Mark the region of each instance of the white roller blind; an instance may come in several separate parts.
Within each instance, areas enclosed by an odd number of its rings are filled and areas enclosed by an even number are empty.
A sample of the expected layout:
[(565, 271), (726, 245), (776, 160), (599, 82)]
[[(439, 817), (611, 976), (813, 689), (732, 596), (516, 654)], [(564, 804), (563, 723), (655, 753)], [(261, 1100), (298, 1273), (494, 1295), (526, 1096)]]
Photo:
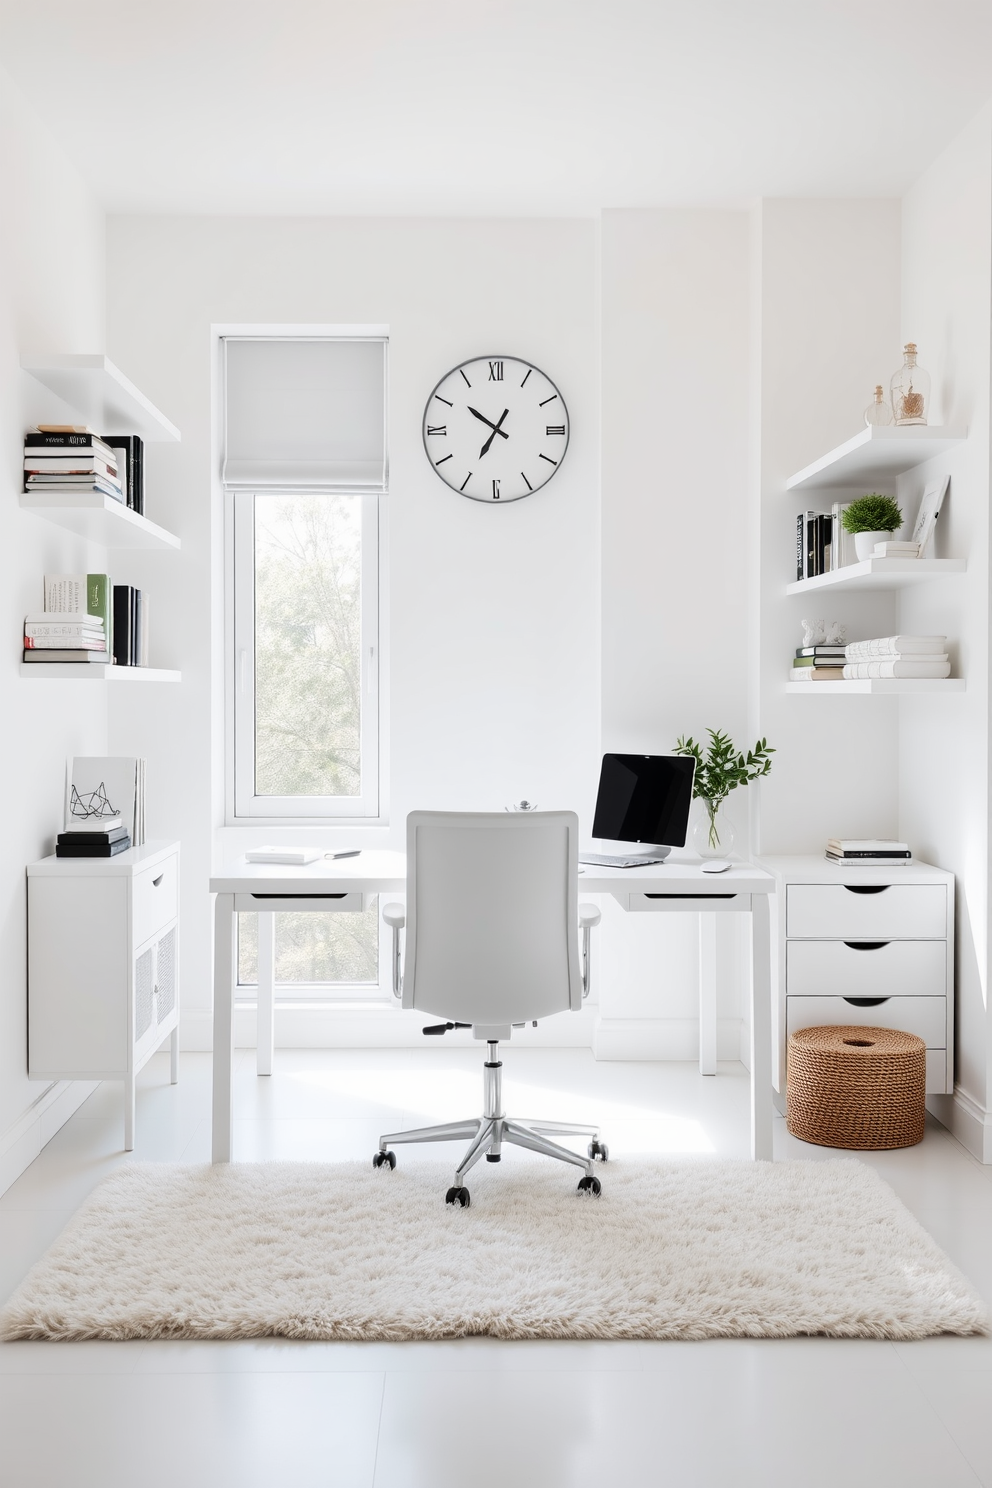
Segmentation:
[(297, 489), (318, 486), (334, 490), (383, 491), (387, 488), (385, 437), (385, 339), (376, 337), (347, 339), (226, 337), (226, 445), (223, 472), (224, 484), (235, 489)]

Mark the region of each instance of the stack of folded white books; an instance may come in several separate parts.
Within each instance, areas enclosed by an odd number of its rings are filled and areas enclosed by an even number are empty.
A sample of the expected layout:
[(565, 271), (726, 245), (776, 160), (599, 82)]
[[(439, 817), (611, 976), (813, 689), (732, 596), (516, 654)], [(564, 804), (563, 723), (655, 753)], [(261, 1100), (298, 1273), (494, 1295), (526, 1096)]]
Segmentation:
[(951, 668), (946, 651), (946, 636), (917, 636), (900, 635), (867, 640), (848, 644), (843, 674), (845, 680), (900, 678), (907, 679), (941, 679), (949, 677)]
[(920, 546), (918, 542), (910, 542), (886, 540), (874, 544), (873, 555), (879, 557), (915, 558), (920, 557)]

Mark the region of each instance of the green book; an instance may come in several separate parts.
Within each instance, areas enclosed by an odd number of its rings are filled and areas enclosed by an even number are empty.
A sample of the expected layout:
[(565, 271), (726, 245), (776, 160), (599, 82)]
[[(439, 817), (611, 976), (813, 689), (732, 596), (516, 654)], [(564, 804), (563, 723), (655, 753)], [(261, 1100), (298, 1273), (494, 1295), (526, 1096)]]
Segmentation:
[(108, 574), (45, 575), (45, 613), (83, 613), (102, 619), (106, 638), (106, 649), (113, 655), (112, 621), (113, 617), (113, 584)]

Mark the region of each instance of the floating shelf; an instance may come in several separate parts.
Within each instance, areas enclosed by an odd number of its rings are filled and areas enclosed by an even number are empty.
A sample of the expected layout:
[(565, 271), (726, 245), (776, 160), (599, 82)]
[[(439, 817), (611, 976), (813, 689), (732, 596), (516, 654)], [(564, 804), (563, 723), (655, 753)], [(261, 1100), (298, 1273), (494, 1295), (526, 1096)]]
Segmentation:
[(905, 694), (961, 693), (967, 689), (964, 679), (874, 679), (825, 682), (787, 682), (784, 689), (791, 694), (859, 695), (880, 694), (886, 695)]
[(181, 545), (179, 538), (108, 496), (96, 493), (89, 493), (68, 497), (63, 493), (51, 493), (33, 490), (20, 495), (20, 505), (88, 540), (108, 548), (127, 549), (158, 549), (179, 550)]
[(43, 677), (47, 679), (102, 680), (113, 682), (181, 682), (181, 671), (146, 667), (133, 667), (94, 663), (23, 663), (19, 664), (21, 676)]
[(99, 433), (134, 433), (149, 442), (179, 441), (181, 432), (102, 354), (25, 355), (21, 356), (21, 367), (77, 413), (79, 422), (88, 424)]
[(785, 488), (790, 491), (823, 486), (848, 486), (881, 477), (893, 477), (946, 452), (967, 437), (966, 429), (948, 426), (913, 426), (897, 428), (866, 428), (845, 443), (835, 448), (789, 478)]
[(962, 559), (910, 559), (873, 557), (812, 578), (793, 582), (786, 589), (787, 595), (804, 595), (820, 589), (842, 587), (858, 590), (879, 590), (900, 587), (966, 571), (967, 563)]

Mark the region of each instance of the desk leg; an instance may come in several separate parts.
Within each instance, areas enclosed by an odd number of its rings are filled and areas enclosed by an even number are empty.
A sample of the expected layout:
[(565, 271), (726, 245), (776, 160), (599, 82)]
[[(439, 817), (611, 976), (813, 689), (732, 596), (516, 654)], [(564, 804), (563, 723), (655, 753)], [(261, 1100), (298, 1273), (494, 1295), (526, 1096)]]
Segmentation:
[(717, 989), (716, 966), (716, 915), (709, 913), (700, 913), (698, 917), (699, 923), (699, 1069), (702, 1076), (712, 1076), (717, 1074), (717, 1026), (716, 1005)]
[(752, 894), (750, 915), (752, 963), (751, 976), (750, 1040), (751, 1077), (751, 1146), (753, 1159), (772, 1160), (772, 1124), (773, 1118), (772, 1087), (770, 930), (768, 894)]
[(272, 1074), (274, 1051), (274, 979), (275, 975), (274, 938), (274, 914), (260, 911), (257, 916), (258, 925), (257, 942), (258, 956), (257, 993), (256, 1071), (258, 1076), (268, 1076)]
[(214, 1163), (230, 1162), (232, 1157), (234, 1030), (233, 1010), (234, 994), (236, 917), (234, 911), (234, 897), (230, 894), (217, 894), (215, 903), (214, 964), (212, 1134), (212, 1159)]

